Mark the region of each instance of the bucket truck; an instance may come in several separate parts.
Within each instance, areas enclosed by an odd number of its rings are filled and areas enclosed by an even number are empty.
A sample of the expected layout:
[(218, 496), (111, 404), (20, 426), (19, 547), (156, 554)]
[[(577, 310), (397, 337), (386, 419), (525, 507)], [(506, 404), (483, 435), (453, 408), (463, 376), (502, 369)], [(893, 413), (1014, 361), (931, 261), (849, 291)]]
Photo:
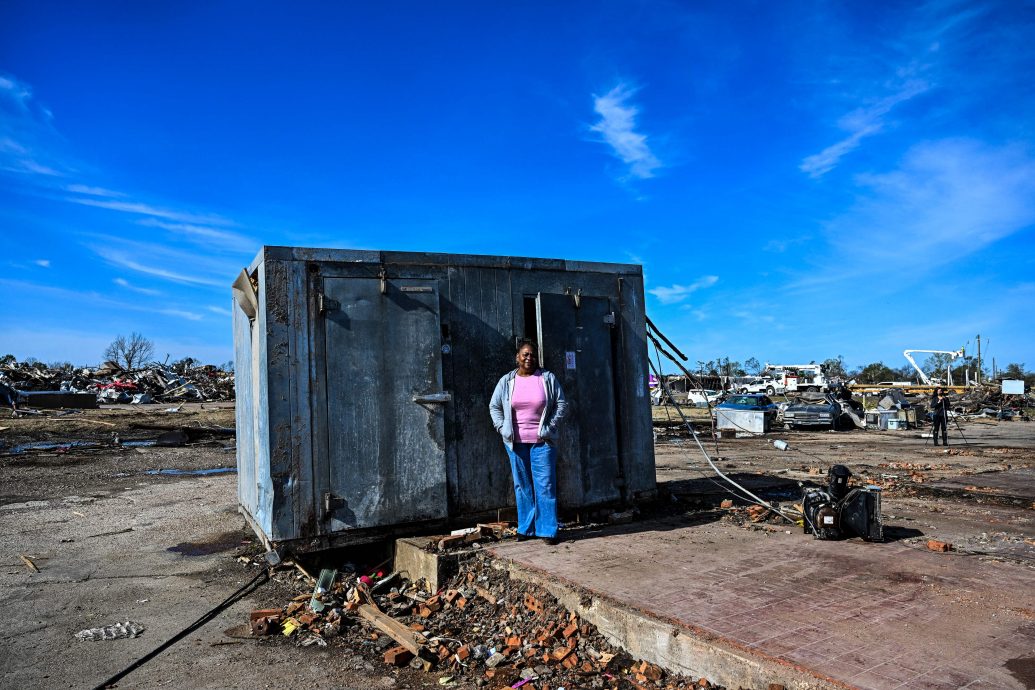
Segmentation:
[[(932, 381), (917, 364), (911, 354), (916, 353), (941, 354), (949, 355), (951, 363), (957, 358), (965, 356), (965, 351), (963, 347), (956, 351), (947, 351), (920, 349), (909, 349), (902, 351), (905, 357), (918, 373), (919, 378), (923, 385), (928, 386), (935, 385)], [(947, 367), (946, 373), (947, 375), (946, 385), (953, 386), (952, 380), (951, 367)]]

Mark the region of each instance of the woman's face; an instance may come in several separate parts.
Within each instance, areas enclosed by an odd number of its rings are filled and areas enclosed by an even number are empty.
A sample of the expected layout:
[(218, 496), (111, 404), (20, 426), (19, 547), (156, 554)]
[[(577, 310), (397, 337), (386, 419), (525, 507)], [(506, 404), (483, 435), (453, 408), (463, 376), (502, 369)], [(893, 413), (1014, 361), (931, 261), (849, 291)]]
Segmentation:
[(516, 359), (519, 371), (523, 373), (534, 373), (538, 368), (538, 360), (534, 349), (530, 345), (525, 345), (517, 352)]

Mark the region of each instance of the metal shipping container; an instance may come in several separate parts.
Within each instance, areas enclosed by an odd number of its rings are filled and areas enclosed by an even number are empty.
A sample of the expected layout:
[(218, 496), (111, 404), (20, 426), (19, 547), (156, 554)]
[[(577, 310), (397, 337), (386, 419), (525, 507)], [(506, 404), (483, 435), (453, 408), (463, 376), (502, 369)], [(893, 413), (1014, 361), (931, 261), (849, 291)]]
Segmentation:
[(264, 247), (233, 284), (238, 483), (240, 509), (269, 547), (319, 548), (445, 525), (458, 520), (496, 514), (497, 509), (513, 506), (513, 487), (505, 450), (488, 414), (488, 403), (498, 378), (515, 367), (514, 352), (516, 339), (528, 336), (540, 344), (542, 365), (557, 375), (572, 407), (559, 442), (558, 497), (562, 513), (653, 498), (656, 490), (651, 418), (648, 396), (643, 279), (641, 266), (526, 258), (279, 247)]

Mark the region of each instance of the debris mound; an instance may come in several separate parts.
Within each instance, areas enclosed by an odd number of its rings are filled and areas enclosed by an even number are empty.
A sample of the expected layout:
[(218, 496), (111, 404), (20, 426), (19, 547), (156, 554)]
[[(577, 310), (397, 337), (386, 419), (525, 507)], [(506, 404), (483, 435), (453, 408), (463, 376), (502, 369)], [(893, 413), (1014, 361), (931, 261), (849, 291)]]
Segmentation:
[(38, 392), (93, 393), (100, 404), (127, 403), (213, 402), (234, 400), (234, 373), (212, 365), (203, 365), (189, 357), (169, 365), (151, 363), (142, 368), (127, 371), (114, 362), (107, 362), (98, 367), (74, 367), (69, 364), (48, 366), (36, 361), (19, 362), (12, 358), (5, 358), (0, 364), (0, 381), (22, 392)]
[(398, 668), (407, 667), (438, 675), (442, 686), (555, 690), (559, 688), (590, 688), (668, 690), (716, 687), (706, 680), (671, 674), (651, 662), (632, 658), (626, 651), (612, 645), (594, 626), (560, 604), (556, 598), (537, 585), (512, 579), (490, 556), (476, 551), (460, 562), (458, 572), (437, 592), (426, 591), (423, 580), (409, 581), (396, 572), (363, 574), (351, 565), (321, 571), (312, 590), (298, 594), (285, 607), (255, 610), (249, 615), (252, 635), (292, 639), (298, 646), (345, 647), (357, 652), (372, 662)]

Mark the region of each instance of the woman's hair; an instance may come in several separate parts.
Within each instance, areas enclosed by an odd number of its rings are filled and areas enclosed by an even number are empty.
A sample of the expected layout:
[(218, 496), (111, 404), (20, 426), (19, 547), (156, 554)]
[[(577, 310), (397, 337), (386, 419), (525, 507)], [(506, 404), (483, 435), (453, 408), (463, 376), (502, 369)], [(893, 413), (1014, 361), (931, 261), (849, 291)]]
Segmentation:
[(515, 352), (518, 353), (526, 346), (530, 347), (534, 353), (538, 354), (538, 349), (536, 343), (532, 339), (528, 338), (522, 338), (518, 340)]

